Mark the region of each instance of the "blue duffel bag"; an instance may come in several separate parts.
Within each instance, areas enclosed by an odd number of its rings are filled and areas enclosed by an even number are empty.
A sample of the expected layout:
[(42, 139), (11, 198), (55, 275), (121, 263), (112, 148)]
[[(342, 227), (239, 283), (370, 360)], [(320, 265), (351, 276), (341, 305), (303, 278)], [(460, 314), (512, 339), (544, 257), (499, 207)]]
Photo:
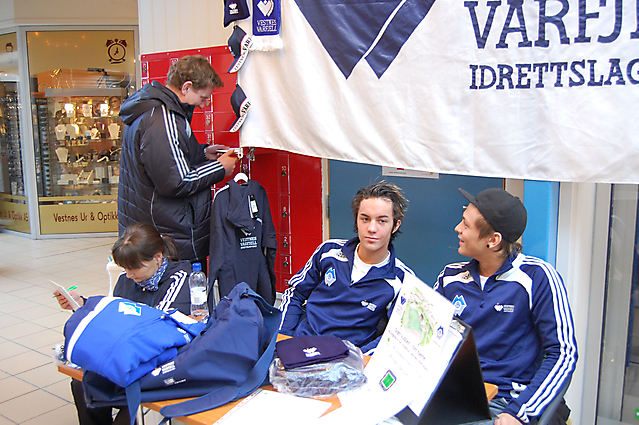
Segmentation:
[(267, 303), (245, 283), (240, 283), (217, 305), (203, 331), (190, 343), (179, 349), (176, 357), (163, 363), (140, 379), (123, 388), (94, 373), (85, 372), (83, 379), (85, 398), (90, 407), (117, 406), (128, 405), (132, 423), (140, 403), (195, 397), (194, 399), (163, 407), (159, 413), (168, 418), (190, 415), (217, 407), (250, 394), (267, 380), (269, 365), (273, 358), (276, 339), (281, 319), (281, 312)]
[(116, 384), (124, 387), (137, 380), (161, 364), (178, 355), (178, 348), (191, 342), (204, 328), (204, 324), (195, 321), (176, 310), (165, 312), (155, 308), (123, 298), (96, 296), (88, 299), (66, 322), (64, 328), (65, 343), (64, 348), (65, 358), (85, 370), (100, 374)]

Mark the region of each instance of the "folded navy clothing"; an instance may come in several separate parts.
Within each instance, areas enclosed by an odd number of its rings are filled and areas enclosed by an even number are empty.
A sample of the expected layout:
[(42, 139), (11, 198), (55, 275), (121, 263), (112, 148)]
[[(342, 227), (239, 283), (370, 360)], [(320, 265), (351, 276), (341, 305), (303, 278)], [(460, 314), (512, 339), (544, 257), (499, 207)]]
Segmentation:
[(336, 337), (327, 335), (322, 336), (304, 335), (280, 341), (276, 343), (276, 351), (285, 369), (290, 369), (303, 366), (336, 360), (347, 357), (349, 352), (348, 348), (341, 339)]

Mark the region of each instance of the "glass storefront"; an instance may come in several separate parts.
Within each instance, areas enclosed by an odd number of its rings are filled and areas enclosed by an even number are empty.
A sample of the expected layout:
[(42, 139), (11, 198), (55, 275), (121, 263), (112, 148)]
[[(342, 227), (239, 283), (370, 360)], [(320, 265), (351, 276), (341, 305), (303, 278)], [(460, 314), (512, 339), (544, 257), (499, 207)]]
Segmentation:
[(21, 151), (22, 145), (20, 130), (20, 112), (21, 104), (18, 93), (19, 83), (19, 65), (18, 46), (16, 33), (0, 35), (0, 226), (11, 230), (28, 233), (30, 232), (30, 226), (28, 210), (28, 199), (26, 195), (23, 163)]
[(119, 118), (119, 105), (136, 90), (134, 36), (134, 31), (109, 31), (86, 30), (82, 31), (30, 31), (26, 32), (31, 87), (36, 177), (41, 234), (117, 232), (117, 192), (119, 176), (119, 154), (121, 149), (123, 125)]
[(597, 425), (634, 424), (639, 420), (639, 288), (637, 284), (639, 263), (637, 230), (639, 193), (637, 185), (613, 185), (609, 233), (608, 262), (605, 293), (605, 305), (597, 410)]

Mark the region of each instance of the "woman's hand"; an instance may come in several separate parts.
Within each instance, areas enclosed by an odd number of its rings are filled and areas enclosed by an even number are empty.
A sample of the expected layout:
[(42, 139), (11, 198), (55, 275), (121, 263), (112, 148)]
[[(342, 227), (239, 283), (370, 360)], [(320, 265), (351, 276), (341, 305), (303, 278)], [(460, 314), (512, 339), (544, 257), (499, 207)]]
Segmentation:
[[(54, 294), (59, 304), (62, 309), (73, 310), (68, 300), (61, 294), (57, 291), (54, 291)], [(68, 292), (75, 301), (81, 306), (85, 303), (81, 296), (76, 293), (72, 290)]]

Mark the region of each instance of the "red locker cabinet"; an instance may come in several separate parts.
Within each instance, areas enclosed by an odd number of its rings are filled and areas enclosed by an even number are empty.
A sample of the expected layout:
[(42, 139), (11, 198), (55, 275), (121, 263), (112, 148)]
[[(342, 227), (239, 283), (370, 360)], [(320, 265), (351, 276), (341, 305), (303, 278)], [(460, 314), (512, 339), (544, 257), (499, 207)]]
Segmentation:
[(270, 149), (256, 148), (254, 154), (254, 161), (250, 161), (250, 178), (260, 182), (267, 192), (272, 215), (277, 232), (278, 246), (276, 265), (277, 291), (282, 292), (287, 288), (290, 278), (301, 269), (317, 247), (322, 241), (322, 216), (321, 159)]
[[(251, 149), (244, 147), (245, 156), (236, 170), (246, 173), (250, 179), (258, 181), (267, 191), (272, 216), (277, 232), (278, 248), (275, 268), (278, 293), (285, 290), (292, 275), (301, 269), (317, 247), (322, 241), (322, 192), (321, 159), (270, 149), (259, 148)], [(235, 119), (230, 100), (231, 95), (235, 88), (237, 74), (230, 74), (226, 72), (234, 59), (227, 46), (214, 47), (148, 54), (141, 57), (142, 77), (142, 84), (158, 81), (166, 85), (166, 75), (171, 64), (182, 56), (196, 54), (207, 57), (222, 79), (224, 86), (214, 91), (204, 110), (196, 109), (191, 126), (193, 131), (200, 143), (214, 143), (235, 147), (239, 147), (239, 132), (233, 133), (228, 131)], [(223, 187), (229, 179), (215, 185), (218, 189)]]

